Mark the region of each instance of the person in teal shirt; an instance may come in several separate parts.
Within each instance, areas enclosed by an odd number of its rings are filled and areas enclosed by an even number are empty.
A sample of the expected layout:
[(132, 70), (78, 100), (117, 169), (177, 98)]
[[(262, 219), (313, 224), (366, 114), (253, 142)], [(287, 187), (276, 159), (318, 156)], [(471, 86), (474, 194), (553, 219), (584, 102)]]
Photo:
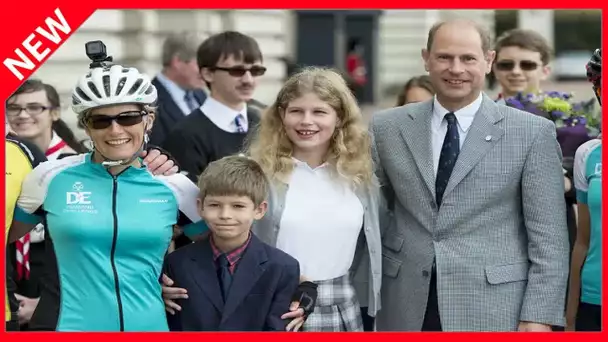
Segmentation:
[[(174, 226), (198, 225), (197, 231), (203, 232), (207, 229), (196, 208), (199, 188), (181, 172), (167, 176), (154, 175), (140, 157), (147, 148), (148, 135), (154, 121), (156, 111), (157, 91), (147, 75), (140, 73), (137, 69), (109, 63), (112, 59), (100, 61), (92, 58), (90, 70), (80, 78), (72, 93), (72, 109), (77, 115), (92, 143), (92, 152), (41, 163), (24, 177), (18, 196), (8, 237), (9, 243), (19, 239), (40, 223), (44, 221), (46, 258), (53, 261), (50, 271), (44, 274), (58, 287), (43, 290), (28, 327), (32, 330), (54, 330), (64, 332), (107, 332), (118, 331), (155, 332), (169, 331), (159, 281), (165, 256), (174, 235)], [(97, 50), (104, 51), (103, 44)]]
[[(577, 235), (573, 251), (571, 265), (570, 286), (566, 316), (568, 330), (585, 331), (601, 331), (601, 297), (602, 258), (601, 254), (602, 228), (601, 206), (602, 202), (602, 187), (601, 134), (600, 137), (587, 142), (579, 147), (575, 154), (574, 177), (574, 184), (576, 189), (578, 206), (578, 220)], [(597, 49), (587, 66), (589, 79), (593, 84), (596, 95), (601, 104), (601, 92), (599, 91), (601, 82), (601, 50)]]

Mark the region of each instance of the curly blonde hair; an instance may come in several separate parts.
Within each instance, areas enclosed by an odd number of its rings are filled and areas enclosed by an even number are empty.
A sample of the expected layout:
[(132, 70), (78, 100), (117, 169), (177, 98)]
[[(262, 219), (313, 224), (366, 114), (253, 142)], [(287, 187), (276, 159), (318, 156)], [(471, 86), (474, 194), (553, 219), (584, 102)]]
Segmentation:
[(282, 114), (290, 102), (311, 92), (329, 105), (337, 112), (338, 122), (325, 158), (338, 176), (347, 180), (354, 186), (369, 185), (374, 183), (370, 138), (364, 124), (361, 112), (353, 95), (342, 76), (337, 72), (327, 68), (309, 67), (290, 77), (279, 92), (275, 101), (263, 114), (258, 129), (258, 133), (249, 144), (249, 155), (258, 162), (270, 179), (286, 182), (293, 169), (295, 164), (292, 158), (293, 146), (286, 133), (282, 120)]

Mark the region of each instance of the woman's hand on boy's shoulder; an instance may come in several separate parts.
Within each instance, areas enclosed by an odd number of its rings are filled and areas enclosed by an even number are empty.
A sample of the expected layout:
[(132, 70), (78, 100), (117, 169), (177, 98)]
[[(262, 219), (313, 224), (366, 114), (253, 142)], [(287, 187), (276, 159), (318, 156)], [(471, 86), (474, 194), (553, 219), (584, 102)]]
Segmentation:
[(169, 176), (175, 174), (179, 172), (179, 167), (169, 154), (163, 151), (158, 148), (152, 148), (148, 151), (144, 150), (139, 157), (145, 158), (142, 160), (147, 167), (149, 171), (156, 175), (162, 175)]

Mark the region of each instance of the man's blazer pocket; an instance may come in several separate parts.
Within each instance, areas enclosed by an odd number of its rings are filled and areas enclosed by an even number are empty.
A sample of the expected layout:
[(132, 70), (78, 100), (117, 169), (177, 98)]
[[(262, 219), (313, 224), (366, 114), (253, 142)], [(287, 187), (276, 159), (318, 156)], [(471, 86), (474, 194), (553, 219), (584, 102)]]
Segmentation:
[(485, 267), (485, 272), (488, 283), (493, 285), (502, 284), (521, 281), (525, 281), (528, 279), (529, 263), (527, 262), (522, 262), (518, 263), (509, 264), (501, 265), (494, 265)]
[(404, 243), (404, 239), (400, 236), (395, 234), (387, 233), (384, 237), (382, 241), (382, 245), (387, 249), (395, 253), (400, 253), (402, 249)]
[(383, 253), (382, 258), (382, 273), (386, 276), (393, 278), (395, 278), (398, 276), (402, 263), (402, 261), (396, 259), (389, 256)]

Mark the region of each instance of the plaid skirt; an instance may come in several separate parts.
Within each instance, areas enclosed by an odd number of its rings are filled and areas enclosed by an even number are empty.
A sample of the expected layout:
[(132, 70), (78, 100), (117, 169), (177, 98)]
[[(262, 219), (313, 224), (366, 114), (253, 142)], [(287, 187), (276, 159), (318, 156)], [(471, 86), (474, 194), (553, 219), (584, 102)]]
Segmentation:
[(361, 316), (360, 305), (356, 297), (355, 291), (350, 281), (349, 275), (323, 281), (315, 281), (318, 286), (318, 296), (314, 312), (307, 319), (302, 329), (303, 331), (316, 332), (352, 332), (363, 331), (363, 325)]

